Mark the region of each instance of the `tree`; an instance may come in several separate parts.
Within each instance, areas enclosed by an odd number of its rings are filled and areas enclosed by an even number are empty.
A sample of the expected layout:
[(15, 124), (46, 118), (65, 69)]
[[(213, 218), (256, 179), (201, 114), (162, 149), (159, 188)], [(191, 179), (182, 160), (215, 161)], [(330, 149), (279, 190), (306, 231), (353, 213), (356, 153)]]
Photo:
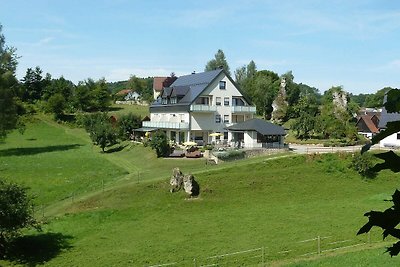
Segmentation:
[(364, 104), (365, 107), (375, 108), (379, 108), (383, 106), (383, 101), (385, 93), (393, 89), (394, 88), (388, 87), (386, 87), (379, 90), (374, 94), (369, 94), (371, 95), (366, 96)]
[(210, 71), (215, 70), (221, 68), (225, 70), (229, 76), (231, 75), (229, 66), (226, 60), (224, 52), (220, 49), (219, 49), (215, 55), (215, 58), (207, 62), (206, 66), (205, 67), (205, 71)]
[(47, 106), (48, 110), (54, 114), (54, 117), (56, 120), (61, 119), (62, 115), (64, 114), (64, 110), (66, 105), (66, 100), (62, 94), (58, 93), (53, 95), (48, 99), (47, 104)]
[(236, 69), (234, 73), (235, 75), (235, 80), (238, 85), (242, 89), (246, 92), (248, 91), (248, 86), (250, 82), (250, 80), (254, 77), (257, 72), (256, 65), (255, 63), (252, 59), (247, 66), (244, 65)]
[[(383, 231), (383, 239), (389, 236), (400, 239), (400, 229), (397, 228), (400, 222), (400, 191), (396, 190), (395, 191), (392, 196), (393, 206), (382, 212), (380, 211), (370, 211), (364, 214), (364, 216), (368, 217), (368, 221), (365, 225), (361, 227), (357, 234), (357, 235), (369, 232), (373, 227), (380, 227)], [(376, 154), (375, 157), (385, 161), (382, 163), (378, 163), (368, 170), (371, 172), (378, 172), (382, 170), (388, 169), (396, 173), (400, 172), (400, 157), (392, 151)], [(370, 144), (366, 145), (362, 148), (361, 153), (367, 153), (371, 146), (378, 143), (383, 139), (393, 134), (400, 132), (400, 121), (392, 121), (387, 123), (387, 128), (373, 137)], [(389, 113), (400, 112), (400, 89), (391, 89), (387, 94), (387, 100), (384, 105)], [(392, 256), (397, 256), (400, 251), (400, 240), (391, 246), (387, 248), (387, 252)]]
[(7, 47), (5, 44), (5, 38), (1, 31), (2, 31), (2, 26), (0, 23), (0, 140), (5, 138), (8, 132), (17, 127), (19, 122), (18, 117), (18, 108), (16, 103), (15, 98), (17, 94), (18, 84), (15, 74), (17, 63), (17, 57), (15, 53), (15, 49), (11, 47)]
[(106, 111), (109, 107), (111, 104), (111, 96), (108, 90), (108, 87), (106, 83), (105, 79), (100, 79), (99, 81), (95, 82), (95, 84), (91, 91), (90, 95), (92, 100), (92, 105), (91, 105), (94, 110), (101, 111)]
[(35, 69), (29, 68), (27, 69), (26, 74), (22, 80), (22, 100), (24, 101), (33, 102), (41, 99), (42, 95), (44, 92), (45, 87), (47, 86), (50, 81), (46, 79), (43, 79), (42, 73), (43, 73), (39, 66), (36, 66)]
[(32, 198), (27, 195), (27, 188), (22, 187), (14, 183), (8, 183), (1, 179), (0, 180), (0, 255), (2, 255), (7, 248), (7, 243), (20, 234), (20, 230), (24, 228), (31, 227), (40, 228), (33, 215), (34, 211), (32, 202)]
[(247, 89), (247, 93), (251, 98), (257, 109), (257, 113), (261, 115), (265, 118), (270, 118), (272, 111), (272, 104), (277, 95), (279, 90), (279, 86), (280, 82), (278, 74), (274, 72), (266, 70), (258, 71), (254, 76), (249, 82)]
[(104, 153), (106, 147), (114, 145), (118, 143), (116, 130), (113, 125), (107, 113), (100, 113), (100, 112), (84, 116), (81, 118), (81, 122), (88, 133), (94, 145), (99, 145)]
[(171, 150), (169, 145), (168, 142), (166, 134), (161, 130), (157, 130), (152, 136), (152, 138), (150, 142), (150, 147), (156, 151), (157, 157), (164, 157), (169, 155)]
[(119, 133), (119, 137), (124, 140), (129, 140), (134, 130), (141, 127), (141, 117), (133, 113), (130, 113), (123, 115), (119, 118), (118, 123)]
[(300, 99), (293, 109), (298, 116), (292, 123), (291, 127), (295, 134), (296, 138), (304, 139), (313, 137), (316, 124), (317, 120), (316, 119), (319, 112), (318, 105), (314, 96), (305, 94)]

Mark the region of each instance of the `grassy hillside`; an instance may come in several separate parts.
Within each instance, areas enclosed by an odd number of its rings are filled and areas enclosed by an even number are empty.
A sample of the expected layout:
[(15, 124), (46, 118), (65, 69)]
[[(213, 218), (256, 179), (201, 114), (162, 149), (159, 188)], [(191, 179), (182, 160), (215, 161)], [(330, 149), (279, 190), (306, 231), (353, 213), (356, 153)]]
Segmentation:
[[(64, 128), (51, 123), (40, 122), (29, 128), (25, 135), (13, 134), (0, 148), (1, 175), (30, 186), (33, 192), (38, 195), (38, 202), (46, 205), (44, 212), (49, 221), (41, 234), (26, 237), (32, 254), (15, 254), (11, 261), (0, 261), (0, 265), (20, 263), (53, 266), (144, 266), (177, 262), (176, 266), (193, 266), (195, 258), (197, 266), (217, 263), (208, 256), (265, 247), (265, 262), (276, 265), (283, 264), (326, 266), (345, 265), (364, 266), (365, 261), (372, 260), (378, 266), (392, 266), (400, 263), (398, 259), (390, 260), (387, 254), (382, 256), (383, 248), (370, 251), (363, 251), (319, 257), (307, 262), (297, 261), (309, 257), (300, 255), (316, 252), (316, 241), (301, 242), (320, 236), (322, 250), (334, 249), (339, 246), (351, 246), (367, 241), (367, 235), (356, 237), (355, 233), (366, 220), (362, 215), (366, 210), (387, 208), (388, 203), (383, 199), (388, 199), (398, 184), (398, 176), (384, 171), (374, 180), (363, 180), (348, 168), (348, 160), (345, 155), (303, 156), (286, 157), (274, 160), (263, 158), (227, 163), (219, 166), (206, 166), (202, 160), (171, 159), (157, 159), (151, 149), (128, 143), (122, 151), (108, 154), (100, 153), (98, 148), (91, 145), (85, 133), (81, 130)], [(186, 200), (184, 192), (169, 194), (169, 177), (172, 167), (180, 167), (185, 173), (193, 172), (200, 184), (202, 192), (198, 200)], [(261, 262), (260, 251), (224, 258), (219, 261), (219, 266), (256, 265)], [(362, 249), (384, 245), (380, 240), (380, 233), (375, 230), (371, 236), (372, 243), (354, 248)], [(77, 192), (74, 199), (59, 200), (69, 196), (71, 191)], [(102, 180), (105, 184), (103, 191)]]

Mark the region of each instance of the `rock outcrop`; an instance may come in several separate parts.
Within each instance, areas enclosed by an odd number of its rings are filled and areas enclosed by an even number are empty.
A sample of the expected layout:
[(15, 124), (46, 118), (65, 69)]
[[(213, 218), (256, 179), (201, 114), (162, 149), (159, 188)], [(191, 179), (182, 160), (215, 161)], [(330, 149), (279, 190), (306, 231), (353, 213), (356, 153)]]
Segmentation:
[(172, 172), (172, 175), (170, 181), (171, 189), (170, 187), (170, 192), (176, 192), (180, 190), (183, 187), (186, 193), (191, 197), (195, 197), (199, 196), (200, 192), (200, 187), (199, 185), (192, 174), (185, 175), (181, 172), (179, 168), (174, 168)]

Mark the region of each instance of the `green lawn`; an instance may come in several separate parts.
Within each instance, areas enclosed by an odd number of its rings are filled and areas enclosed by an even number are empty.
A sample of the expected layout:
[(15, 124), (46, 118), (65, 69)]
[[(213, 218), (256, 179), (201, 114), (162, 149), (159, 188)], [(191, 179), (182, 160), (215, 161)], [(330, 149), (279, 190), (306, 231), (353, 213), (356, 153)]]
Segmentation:
[(111, 111), (109, 112), (111, 115), (115, 115), (118, 116), (124, 114), (131, 113), (129, 112), (134, 113), (141, 116), (142, 118), (146, 116), (149, 116), (149, 106), (135, 105), (121, 105), (113, 104), (111, 107)]
[[(0, 261), (0, 265), (14, 264), (19, 261), (23, 264), (43, 264), (50, 266), (144, 266), (177, 262), (177, 266), (194, 266), (194, 258), (197, 266), (216, 263), (222, 266), (259, 266), (261, 262), (261, 250), (224, 258), (216, 262), (210, 256), (264, 247), (265, 262), (276, 265), (285, 264), (296, 266), (363, 266), (368, 260), (380, 266), (389, 266), (394, 260), (398, 264), (399, 260), (381, 254), (385, 248), (376, 248), (381, 239), (379, 231), (372, 231), (371, 240), (375, 250), (356, 251), (333, 250), (339, 246), (352, 246), (367, 241), (367, 235), (355, 236), (356, 231), (367, 221), (363, 213), (371, 209), (382, 210), (390, 205), (383, 199), (389, 199), (399, 182), (399, 177), (389, 172), (383, 172), (374, 180), (363, 180), (348, 167), (349, 160), (343, 155), (305, 156), (283, 157), (273, 160), (263, 157), (211, 166), (207, 165), (200, 159), (157, 159), (154, 152), (147, 148), (127, 142), (123, 150), (115, 153), (100, 153), (100, 149), (91, 145), (83, 130), (65, 128), (49, 122), (40, 122), (28, 128), (26, 135), (12, 134), (0, 148), (1, 175), (30, 186), (33, 192), (38, 195), (38, 203), (53, 204), (43, 210), (49, 221), (40, 235), (27, 237), (30, 243), (37, 242), (33, 254), (18, 254), (9, 261)], [(200, 199), (187, 200), (184, 192), (169, 194), (169, 177), (173, 167), (179, 167), (186, 173), (193, 172), (201, 187)], [(302, 255), (317, 252), (316, 241), (301, 242), (321, 236), (321, 249), (334, 251), (319, 257)], [(72, 192), (76, 192), (76, 197), (60, 201)], [(355, 247), (366, 250), (370, 244)]]

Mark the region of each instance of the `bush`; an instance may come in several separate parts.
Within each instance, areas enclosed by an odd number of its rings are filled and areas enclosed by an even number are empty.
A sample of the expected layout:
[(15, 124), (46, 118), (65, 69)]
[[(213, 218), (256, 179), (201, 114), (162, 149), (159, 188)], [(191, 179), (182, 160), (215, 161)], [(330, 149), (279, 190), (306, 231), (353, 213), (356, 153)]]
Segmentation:
[(151, 148), (155, 150), (156, 150), (157, 157), (164, 157), (168, 156), (171, 152), (171, 147), (169, 146), (166, 134), (162, 131), (161, 130), (157, 130), (153, 135), (150, 142), (149, 143)]
[(119, 118), (118, 123), (119, 133), (119, 137), (124, 140), (129, 140), (134, 130), (141, 127), (141, 117), (132, 113), (128, 113), (128, 114), (123, 115)]
[(373, 178), (375, 175), (375, 173), (371, 171), (374, 162), (373, 161), (373, 155), (369, 153), (365, 153), (361, 154), (362, 153), (359, 153), (355, 154), (351, 162), (350, 167), (359, 173), (361, 176), (369, 178)]
[(33, 207), (32, 200), (27, 193), (27, 188), (18, 185), (14, 183), (9, 183), (0, 179), (0, 257), (6, 251), (8, 242), (20, 234), (20, 230), (24, 228), (31, 227), (40, 228), (35, 220), (33, 216)]
[(223, 160), (230, 160), (243, 159), (245, 156), (245, 152), (242, 150), (232, 150), (228, 151), (216, 152), (214, 153), (217, 158)]

